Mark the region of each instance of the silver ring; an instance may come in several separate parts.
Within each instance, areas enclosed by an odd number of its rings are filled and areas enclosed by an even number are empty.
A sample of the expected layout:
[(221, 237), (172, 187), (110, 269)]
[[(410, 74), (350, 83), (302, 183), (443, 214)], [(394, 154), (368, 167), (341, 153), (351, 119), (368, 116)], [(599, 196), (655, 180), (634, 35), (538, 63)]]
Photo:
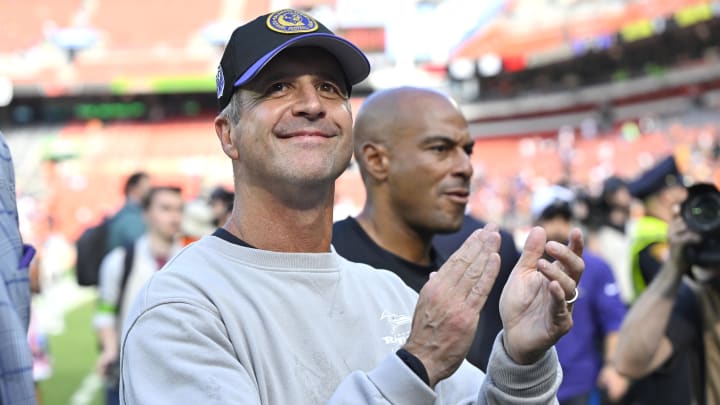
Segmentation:
[(579, 296), (579, 292), (577, 288), (577, 286), (574, 291), (574, 295), (570, 300), (566, 300), (566, 304), (571, 304), (575, 302), (578, 298)]

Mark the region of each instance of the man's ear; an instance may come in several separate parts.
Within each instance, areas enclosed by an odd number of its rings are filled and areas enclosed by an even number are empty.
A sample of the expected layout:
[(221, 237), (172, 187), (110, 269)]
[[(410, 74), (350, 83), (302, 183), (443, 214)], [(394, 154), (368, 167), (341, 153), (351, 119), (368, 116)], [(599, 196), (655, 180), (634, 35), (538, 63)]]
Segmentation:
[(388, 149), (384, 145), (370, 142), (365, 142), (360, 149), (360, 156), (356, 157), (362, 160), (362, 165), (368, 174), (377, 181), (385, 181), (389, 175), (390, 158)]
[(238, 149), (232, 134), (233, 124), (228, 119), (221, 115), (220, 115), (215, 118), (214, 123), (216, 134), (220, 142), (222, 148), (226, 155), (236, 161), (239, 157)]

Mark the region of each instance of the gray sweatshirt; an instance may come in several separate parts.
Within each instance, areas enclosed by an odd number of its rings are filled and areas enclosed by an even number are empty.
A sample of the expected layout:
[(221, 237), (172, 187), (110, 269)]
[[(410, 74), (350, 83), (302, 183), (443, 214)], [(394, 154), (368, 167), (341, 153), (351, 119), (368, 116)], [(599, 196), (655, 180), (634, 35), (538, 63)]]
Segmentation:
[(496, 341), (486, 375), (465, 361), (457, 372), (431, 389), (394, 353), (408, 338), (417, 294), (392, 273), (347, 261), (335, 253), (279, 253), (247, 248), (227, 242), (215, 236), (208, 236), (186, 248), (148, 282), (137, 298), (126, 319), (122, 342), (121, 404), (384, 404), (474, 404), (497, 403), (530, 404), (553, 403), (562, 377), (554, 348), (532, 366), (515, 365), (504, 351), (501, 334)]

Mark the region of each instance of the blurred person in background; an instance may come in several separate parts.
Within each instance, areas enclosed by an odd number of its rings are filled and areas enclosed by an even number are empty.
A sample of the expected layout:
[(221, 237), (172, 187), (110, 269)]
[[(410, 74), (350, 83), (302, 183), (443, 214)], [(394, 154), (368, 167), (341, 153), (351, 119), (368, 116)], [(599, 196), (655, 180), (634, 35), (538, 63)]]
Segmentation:
[(588, 248), (599, 255), (610, 265), (624, 303), (630, 304), (634, 295), (632, 279), (628, 258), (629, 254), (629, 241), (627, 231), (631, 208), (632, 198), (627, 183), (619, 177), (610, 177), (604, 181), (601, 194), (591, 205), (589, 218), (586, 223), (591, 232), (588, 238)]
[(212, 225), (215, 227), (221, 227), (226, 223), (233, 209), (234, 199), (234, 193), (225, 189), (224, 187), (218, 186), (211, 193), (209, 201), (212, 213)]
[(210, 207), (205, 198), (198, 198), (188, 202), (184, 205), (180, 242), (183, 247), (198, 240), (204, 236), (211, 234), (216, 227), (214, 224), (214, 218), (211, 205)]
[[(358, 114), (354, 130), (354, 149), (367, 194), (365, 206), (359, 216), (337, 221), (333, 227), (333, 245), (339, 254), (350, 260), (393, 272), (418, 293), (427, 281), (430, 273), (439, 269), (448, 257), (458, 249), (471, 233), (485, 225), (464, 214), (469, 197), (469, 188), (473, 170), (470, 160), (473, 144), (465, 118), (448, 96), (429, 89), (404, 87), (377, 92), (366, 99)], [(509, 275), (519, 256), (511, 237), (507, 232), (501, 232), (501, 270), (483, 309), (475, 340), (466, 358), (472, 363), (485, 371), (494, 339), (502, 328), (498, 307), (500, 295)], [(462, 225), (464, 230), (443, 243), (445, 255), (433, 245), (433, 237), (438, 234), (458, 231)]]
[[(693, 265), (688, 248), (708, 238), (689, 227), (677, 206), (675, 213), (668, 226), (669, 258), (662, 263), (660, 271), (644, 292), (638, 298), (629, 312), (622, 326), (615, 356), (615, 364), (622, 373), (634, 378), (639, 378), (673, 366), (679, 355), (690, 354), (692, 366), (690, 370), (694, 399), (692, 403), (714, 405), (720, 404), (720, 260), (716, 260), (720, 253), (715, 251), (715, 260), (701, 266)], [(714, 209), (715, 239), (720, 238), (720, 230), (718, 224), (720, 205), (720, 194), (716, 193)]]
[[(670, 255), (668, 240), (668, 223), (672, 220), (674, 207), (686, 198), (687, 192), (675, 160), (674, 156), (668, 156), (646, 171), (629, 184), (629, 189), (632, 196), (642, 201), (645, 213), (633, 225), (630, 234), (630, 262), (633, 285), (633, 301), (638, 298), (659, 271)], [(672, 363), (665, 367), (634, 381), (629, 395), (639, 404), (689, 404), (691, 400), (691, 389), (690, 378), (691, 368), (688, 353), (678, 351)]]
[[(610, 267), (602, 258), (591, 253), (587, 248), (582, 257), (586, 264), (584, 275), (578, 286), (578, 294), (573, 313), (573, 328), (557, 342), (556, 346), (564, 377), (558, 393), (559, 405), (584, 405), (598, 402), (596, 392), (598, 388), (604, 391), (608, 403), (616, 403), (622, 399), (629, 387), (629, 380), (617, 372), (612, 365), (611, 358), (615, 348), (619, 329), (625, 315), (626, 307), (620, 298), (619, 291)], [(535, 224), (545, 229), (549, 239), (560, 243), (567, 243), (567, 236), (573, 225), (573, 214), (572, 205), (576, 195), (570, 190), (560, 185), (538, 189), (533, 196), (531, 209)]]
[(16, 199), (14, 167), (10, 150), (1, 132), (0, 134), (0, 312), (0, 388), (0, 404), (36, 404), (32, 367), (32, 357), (27, 338), (30, 314), (31, 294), (29, 268), (35, 251), (31, 246), (23, 244), (19, 229)]
[(104, 258), (100, 269), (99, 302), (93, 323), (98, 335), (102, 351), (97, 362), (98, 373), (106, 378), (106, 405), (119, 404), (118, 385), (119, 381), (118, 360), (120, 344), (119, 338), (123, 327), (123, 321), (134, 298), (147, 280), (182, 248), (178, 240), (183, 216), (183, 202), (180, 188), (173, 187), (153, 187), (147, 193), (141, 207), (147, 227), (147, 231), (135, 241), (121, 247), (117, 247)]
[(150, 176), (144, 172), (137, 172), (128, 177), (123, 189), (125, 198), (125, 202), (123, 206), (112, 218), (108, 232), (106, 252), (134, 241), (142, 235), (146, 229), (141, 206), (143, 200), (146, 196), (152, 186)]

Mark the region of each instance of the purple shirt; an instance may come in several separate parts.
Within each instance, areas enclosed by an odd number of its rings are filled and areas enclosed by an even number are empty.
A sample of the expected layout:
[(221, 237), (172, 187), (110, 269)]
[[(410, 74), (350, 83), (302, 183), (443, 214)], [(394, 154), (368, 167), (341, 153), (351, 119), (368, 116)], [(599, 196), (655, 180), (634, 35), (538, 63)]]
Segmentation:
[(578, 395), (588, 393), (596, 387), (596, 381), (603, 362), (603, 348), (604, 338), (608, 333), (618, 331), (626, 312), (626, 308), (620, 297), (619, 290), (609, 265), (602, 258), (586, 252), (583, 256), (585, 263), (585, 270), (579, 284), (579, 297), (574, 306), (573, 313), (574, 324), (571, 330), (557, 342), (556, 347), (564, 377), (558, 393), (558, 399), (562, 401)]

